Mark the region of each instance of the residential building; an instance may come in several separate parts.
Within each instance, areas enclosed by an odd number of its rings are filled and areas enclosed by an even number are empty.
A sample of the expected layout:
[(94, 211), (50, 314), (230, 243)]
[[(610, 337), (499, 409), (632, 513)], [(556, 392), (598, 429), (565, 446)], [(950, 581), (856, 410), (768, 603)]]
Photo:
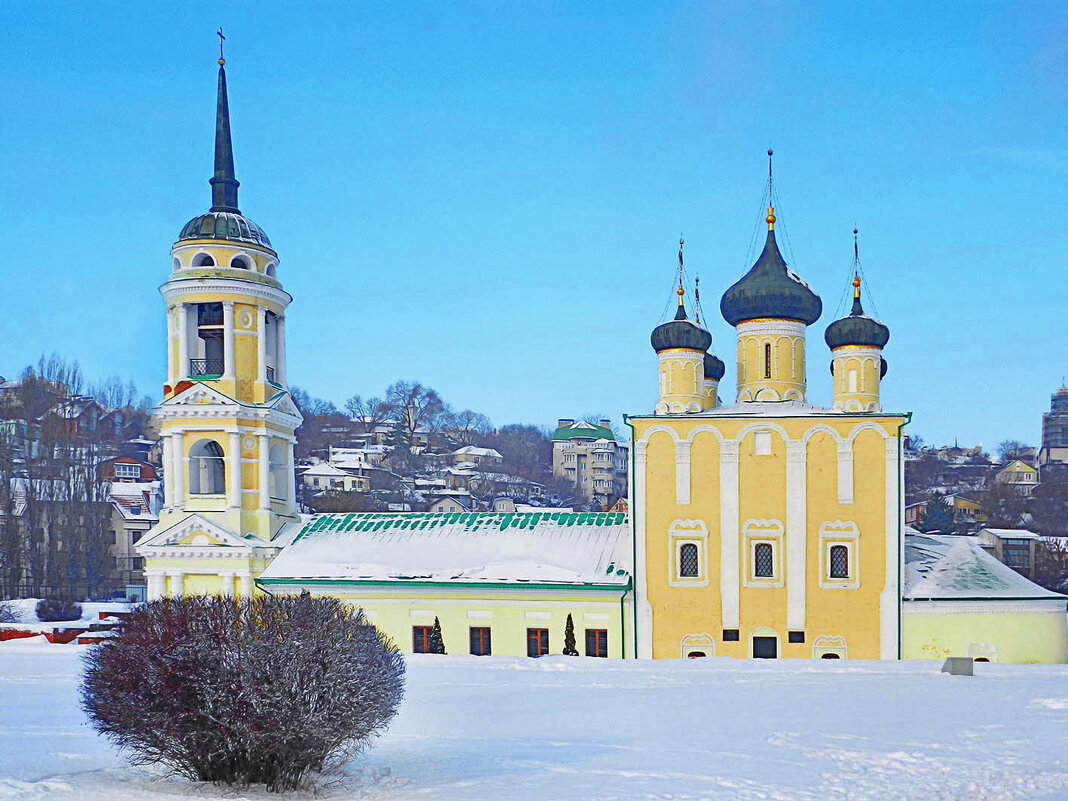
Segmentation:
[(453, 464), (458, 467), (491, 467), (499, 465), (503, 462), (503, 457), (497, 450), (490, 448), (484, 448), (468, 445), (454, 450), (451, 454)]
[(605, 508), (626, 494), (627, 480), (628, 444), (616, 441), (609, 420), (603, 419), (596, 424), (565, 418), (558, 420), (558, 424), (552, 436), (552, 469), (555, 476), (565, 478), (574, 484), (580, 496)]
[(998, 484), (1011, 487), (1023, 494), (1030, 494), (1039, 483), (1039, 472), (1037, 468), (1019, 459), (1014, 459), (995, 473), (994, 481)]
[(365, 476), (337, 467), (329, 463), (319, 463), (301, 471), (301, 480), (304, 486), (314, 493), (333, 490), (347, 492), (367, 492), (370, 488), (370, 480)]
[[(945, 502), (952, 512), (956, 531), (962, 533), (976, 530), (987, 522), (988, 518), (980, 503), (976, 501), (959, 494), (944, 495)], [(924, 499), (907, 505), (904, 512), (904, 523), (909, 526), (920, 528), (927, 510), (929, 499)]]
[(1061, 386), (1051, 397), (1050, 411), (1042, 415), (1042, 437), (1038, 460), (1040, 469), (1062, 469), (1068, 462), (1068, 386)]
[(1034, 579), (1037, 553), (1041, 538), (1038, 534), (1025, 529), (1013, 529), (981, 528), (975, 536), (981, 547), (1001, 562), (1027, 578)]

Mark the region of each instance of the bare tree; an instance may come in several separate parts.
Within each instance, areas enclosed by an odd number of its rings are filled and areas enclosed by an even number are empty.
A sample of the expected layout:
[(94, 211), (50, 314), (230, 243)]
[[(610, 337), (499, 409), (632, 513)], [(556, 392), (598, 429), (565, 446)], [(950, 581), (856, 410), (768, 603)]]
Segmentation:
[(428, 429), (436, 424), (438, 418), (444, 410), (444, 404), (436, 391), (417, 382), (401, 381), (393, 383), (387, 390), (386, 399), (390, 408), (390, 414), (396, 425), (396, 434), (397, 444), (406, 445), (410, 450), (416, 446), (417, 433), (421, 429)]
[(998, 456), (1000, 461), (1005, 462), (1020, 458), (1024, 455), (1029, 454), (1030, 448), (1026, 443), (1016, 440), (1004, 440), (998, 444)]
[(459, 412), (453, 412), (449, 414), (443, 424), (450, 433), (454, 434), (461, 444), (469, 445), (477, 442), (492, 430), (492, 425), (489, 418), (481, 413), (467, 409)]
[(366, 434), (373, 434), (376, 428), (390, 419), (390, 406), (384, 399), (371, 396), (365, 397), (357, 394), (350, 397), (345, 403), (345, 408), (349, 415), (360, 423), (362, 432)]

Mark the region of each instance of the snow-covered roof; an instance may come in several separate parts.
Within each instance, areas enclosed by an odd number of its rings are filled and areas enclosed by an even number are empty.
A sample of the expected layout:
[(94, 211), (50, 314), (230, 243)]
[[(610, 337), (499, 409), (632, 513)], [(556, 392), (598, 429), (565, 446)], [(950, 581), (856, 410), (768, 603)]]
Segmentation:
[(340, 477), (349, 475), (343, 470), (330, 464), (324, 463), (320, 463), (305, 470), (300, 474), (303, 476), (313, 476), (336, 477)]
[(903, 599), (908, 600), (982, 600), (1067, 599), (1063, 596), (1040, 587), (987, 553), (974, 537), (909, 533), (905, 537), (905, 562)]
[(1021, 539), (1036, 540), (1040, 539), (1039, 534), (1023, 529), (982, 528), (979, 533), (986, 532), (1000, 539)]
[(630, 579), (631, 553), (627, 515), (616, 513), (354, 513), (318, 514), (306, 523), (293, 543), (284, 549), (259, 578), (266, 584), (324, 580), (499, 584), (551, 584), (572, 587), (626, 587)]
[(491, 458), (501, 459), (502, 455), (497, 450), (490, 448), (484, 448), (471, 445), (466, 445), (452, 452), (452, 456), (461, 455), (483, 456)]

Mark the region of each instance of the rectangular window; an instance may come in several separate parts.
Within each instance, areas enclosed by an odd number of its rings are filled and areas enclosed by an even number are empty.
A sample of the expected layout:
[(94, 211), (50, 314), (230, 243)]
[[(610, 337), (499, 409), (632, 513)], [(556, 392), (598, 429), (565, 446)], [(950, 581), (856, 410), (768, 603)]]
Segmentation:
[(527, 651), (529, 657), (539, 657), (549, 653), (548, 629), (540, 628), (527, 628)]
[(793, 630), (788, 632), (788, 642), (791, 643), (796, 644), (805, 642), (805, 635), (804, 631)]
[(736, 642), (740, 640), (738, 629), (724, 629), (722, 633), (722, 638), (724, 642)]
[(771, 455), (772, 451), (771, 432), (767, 431), (758, 431), (754, 433), (754, 455)]
[(769, 543), (756, 543), (754, 547), (754, 577), (759, 578), (774, 578), (774, 565), (773, 546)]
[(132, 569), (139, 571), (143, 569), (143, 561), (144, 561), (142, 557), (133, 557), (132, 562)]
[(413, 626), (413, 653), (430, 653), (429, 647), (429, 643), (434, 626)]
[(608, 657), (608, 632), (604, 629), (586, 629), (586, 656), (597, 657)]
[(1026, 569), (1030, 567), (1030, 553), (1027, 545), (1011, 545), (1007, 542), (1003, 544), (1003, 559), (1005, 564), (1014, 568)]
[(482, 656), (491, 654), (490, 627), (470, 627), (470, 654)]
[(115, 475), (117, 479), (129, 478), (136, 479), (140, 477), (140, 465), (132, 464), (117, 463), (115, 466)]

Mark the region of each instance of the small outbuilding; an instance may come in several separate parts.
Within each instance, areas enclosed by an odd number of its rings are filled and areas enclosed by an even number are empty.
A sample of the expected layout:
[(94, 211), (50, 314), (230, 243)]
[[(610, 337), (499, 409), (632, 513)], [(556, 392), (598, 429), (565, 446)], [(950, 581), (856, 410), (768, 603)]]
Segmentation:
[(910, 529), (906, 532), (902, 614), (902, 656), (907, 659), (943, 659), (950, 656), (969, 657), (979, 661), (1025, 663), (1068, 663), (1068, 597), (1042, 588), (988, 553), (975, 537), (923, 534)]

